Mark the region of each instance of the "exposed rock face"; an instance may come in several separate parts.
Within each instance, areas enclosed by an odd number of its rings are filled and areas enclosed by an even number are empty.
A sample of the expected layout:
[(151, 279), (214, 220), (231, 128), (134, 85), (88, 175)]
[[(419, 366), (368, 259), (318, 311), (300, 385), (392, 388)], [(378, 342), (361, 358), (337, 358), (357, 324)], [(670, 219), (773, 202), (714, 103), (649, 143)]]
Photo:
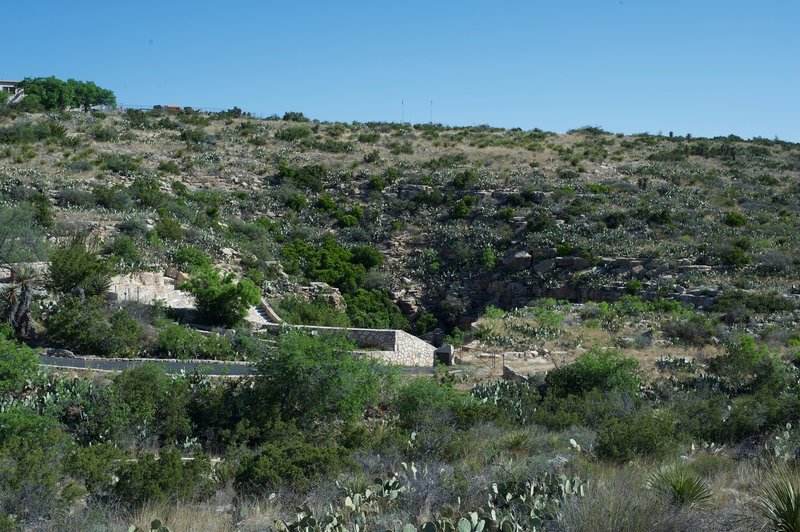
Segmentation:
[(720, 267), (696, 263), (695, 259), (688, 258), (668, 261), (651, 257), (601, 257), (592, 261), (580, 256), (557, 256), (555, 248), (539, 247), (510, 249), (503, 258), (504, 271), (470, 280), (459, 297), (468, 304), (463, 322), (466, 328), (489, 304), (506, 308), (522, 307), (535, 298), (549, 297), (575, 302), (600, 301), (614, 301), (631, 291), (630, 281), (638, 280), (637, 293), (645, 298), (660, 297), (680, 301), (699, 308), (711, 306), (723, 289), (718, 286), (687, 287), (682, 283), (687, 275), (695, 276), (712, 273)]
[(532, 259), (532, 257), (530, 253), (526, 251), (518, 251), (507, 254), (503, 261), (504, 265), (513, 271), (521, 271), (530, 267)]

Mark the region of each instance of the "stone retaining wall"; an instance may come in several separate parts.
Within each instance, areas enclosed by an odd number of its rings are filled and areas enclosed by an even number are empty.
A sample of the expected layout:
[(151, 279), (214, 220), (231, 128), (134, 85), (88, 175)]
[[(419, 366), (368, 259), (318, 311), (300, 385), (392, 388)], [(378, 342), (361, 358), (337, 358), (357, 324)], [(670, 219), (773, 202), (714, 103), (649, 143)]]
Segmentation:
[(409, 366), (432, 366), (434, 362), (434, 354), (435, 348), (430, 344), (410, 334), (400, 330), (348, 328), (298, 325), (264, 324), (261, 329), (276, 332), (285, 326), (304, 330), (316, 334), (343, 334), (360, 349), (374, 349), (369, 351), (359, 351), (357, 352), (373, 358), (378, 358), (390, 364)]

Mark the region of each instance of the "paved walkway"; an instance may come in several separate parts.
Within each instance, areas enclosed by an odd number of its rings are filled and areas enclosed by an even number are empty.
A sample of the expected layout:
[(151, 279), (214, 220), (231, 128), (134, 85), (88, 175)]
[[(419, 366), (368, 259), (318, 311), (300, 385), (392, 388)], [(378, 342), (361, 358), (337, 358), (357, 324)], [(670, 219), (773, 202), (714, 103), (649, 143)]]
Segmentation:
[[(163, 366), (165, 373), (173, 375), (184, 373), (190, 374), (197, 370), (210, 377), (242, 377), (253, 374), (254, 365), (238, 362), (212, 361), (184, 361), (149, 359), (128, 359), (76, 358), (45, 356), (39, 355), (40, 365), (65, 369), (80, 369), (107, 372), (119, 372), (145, 364), (155, 364)], [(424, 375), (433, 373), (433, 368), (408, 366), (404, 366), (400, 368), (403, 373)]]

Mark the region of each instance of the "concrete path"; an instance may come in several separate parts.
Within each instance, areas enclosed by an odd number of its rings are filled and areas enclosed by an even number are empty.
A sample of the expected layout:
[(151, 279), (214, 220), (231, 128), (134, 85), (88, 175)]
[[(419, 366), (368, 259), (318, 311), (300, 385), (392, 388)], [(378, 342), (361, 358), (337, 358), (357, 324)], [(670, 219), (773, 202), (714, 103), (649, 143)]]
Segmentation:
[[(73, 358), (46, 356), (39, 355), (40, 365), (64, 369), (77, 369), (107, 372), (119, 372), (145, 364), (156, 364), (163, 367), (166, 374), (174, 375), (184, 373), (190, 374), (197, 370), (210, 377), (242, 377), (253, 374), (254, 365), (250, 364), (220, 361), (182, 361), (151, 359), (129, 359)], [(433, 373), (433, 368), (404, 366), (399, 369), (405, 374), (414, 375), (426, 375)]]

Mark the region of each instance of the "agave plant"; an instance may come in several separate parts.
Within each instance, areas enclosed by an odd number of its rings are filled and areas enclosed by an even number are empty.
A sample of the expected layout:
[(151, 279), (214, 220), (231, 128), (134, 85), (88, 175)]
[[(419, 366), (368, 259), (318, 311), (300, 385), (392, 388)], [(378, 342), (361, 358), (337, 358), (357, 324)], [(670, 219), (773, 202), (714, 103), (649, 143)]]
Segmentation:
[(778, 532), (800, 532), (800, 475), (797, 470), (784, 466), (774, 466), (766, 478), (761, 481), (756, 504), (756, 508), (758, 512), (767, 522), (768, 529)]
[(660, 497), (677, 506), (701, 507), (707, 504), (712, 498), (712, 491), (706, 482), (684, 464), (677, 464), (662, 467), (652, 474), (647, 482), (646, 487)]

